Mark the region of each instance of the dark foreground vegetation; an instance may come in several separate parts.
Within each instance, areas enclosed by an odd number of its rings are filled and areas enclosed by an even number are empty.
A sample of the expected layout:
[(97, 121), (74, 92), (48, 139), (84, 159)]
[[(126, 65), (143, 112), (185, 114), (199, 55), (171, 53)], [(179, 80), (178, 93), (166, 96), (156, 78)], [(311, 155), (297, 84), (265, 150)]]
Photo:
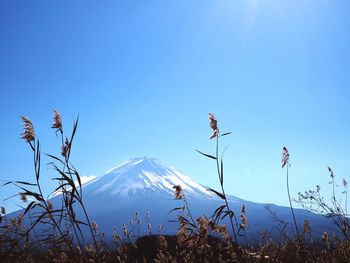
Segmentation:
[[(225, 193), (224, 182), (224, 166), (223, 157), (225, 150), (220, 152), (219, 139), (231, 133), (220, 133), (216, 117), (212, 114), (208, 114), (212, 133), (210, 139), (216, 139), (214, 155), (198, 151), (201, 155), (215, 161), (220, 190), (207, 189), (222, 199), (222, 204), (214, 211), (207, 211), (213, 216), (194, 218), (188, 205), (185, 194), (180, 185), (174, 185), (174, 198), (183, 201), (183, 206), (174, 208), (172, 212), (178, 225), (178, 230), (174, 236), (161, 235), (152, 235), (150, 230), (146, 236), (136, 236), (133, 230), (135, 224), (139, 232), (141, 221), (137, 211), (135, 221), (130, 221), (131, 228), (124, 224), (120, 233), (115, 228), (113, 233), (107, 234), (111, 237), (106, 239), (106, 233), (99, 233), (98, 223), (91, 220), (84, 204), (80, 177), (79, 173), (70, 160), (71, 149), (79, 120), (74, 123), (72, 132), (68, 139), (64, 133), (61, 117), (58, 111), (54, 111), (54, 119), (52, 127), (60, 139), (60, 155), (45, 154), (50, 160), (49, 165), (56, 173), (57, 186), (48, 197), (44, 197), (41, 185), (41, 153), (39, 140), (35, 134), (32, 122), (27, 117), (22, 117), (24, 128), (22, 137), (28, 144), (33, 156), (35, 177), (34, 182), (14, 181), (8, 182), (3, 186), (12, 185), (19, 189), (18, 195), (23, 202), (23, 213), (9, 219), (3, 206), (0, 212), (0, 262), (180, 262), (350, 262), (350, 237), (347, 207), (347, 180), (342, 180), (342, 199), (337, 196), (335, 175), (332, 169), (328, 167), (331, 180), (332, 194), (330, 201), (323, 197), (319, 185), (316, 189), (299, 193), (297, 200), (292, 199), (289, 189), (289, 152), (285, 146), (282, 151), (282, 166), (286, 173), (286, 189), (290, 203), (293, 236), (286, 231), (287, 224), (278, 220), (278, 215), (274, 215), (275, 227), (281, 235), (282, 242), (275, 242), (268, 231), (264, 231), (258, 241), (252, 242), (249, 236), (249, 220), (246, 216), (246, 207), (243, 205), (238, 215), (231, 209)], [(329, 219), (338, 230), (337, 235), (324, 232), (318, 238), (310, 235), (312, 227), (306, 219), (303, 226), (299, 226), (295, 218), (292, 201), (298, 202), (304, 208), (322, 215)], [(58, 207), (54, 207), (49, 198), (60, 193), (61, 202)], [(83, 217), (78, 219), (74, 210), (78, 208), (83, 212)], [(145, 227), (151, 229), (150, 223)]]
[(178, 236), (158, 236), (152, 235), (139, 238), (135, 243), (126, 243), (113, 250), (100, 251), (99, 255), (93, 247), (86, 247), (81, 250), (78, 246), (73, 250), (58, 248), (41, 252), (33, 250), (28, 251), (20, 250), (16, 252), (1, 252), (1, 262), (160, 262), (248, 262), (349, 262), (350, 248), (350, 244), (348, 241), (336, 242), (329, 248), (305, 246), (300, 248), (298, 242), (287, 242), (279, 244), (269, 241), (256, 248), (247, 249), (241, 248), (242, 253), (239, 258), (235, 253), (233, 248), (233, 244), (212, 236), (202, 237), (197, 244), (194, 240), (186, 242), (179, 240)]

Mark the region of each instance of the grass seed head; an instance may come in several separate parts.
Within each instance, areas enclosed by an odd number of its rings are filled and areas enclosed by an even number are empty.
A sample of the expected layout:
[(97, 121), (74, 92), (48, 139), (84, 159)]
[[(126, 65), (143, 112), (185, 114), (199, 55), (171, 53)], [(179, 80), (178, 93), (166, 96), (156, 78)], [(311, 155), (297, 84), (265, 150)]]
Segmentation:
[(48, 201), (47, 204), (48, 210), (52, 211), (51, 210), (53, 209), (53, 205), (52, 202)]
[(25, 194), (21, 193), (19, 193), (20, 195), (20, 200), (23, 202), (27, 202), (27, 196)]
[(218, 232), (223, 236), (225, 240), (230, 240), (230, 236), (227, 230), (226, 225), (219, 225), (218, 228)]
[(63, 144), (61, 147), (61, 155), (65, 157), (67, 156), (69, 145), (69, 141), (67, 137), (65, 140), (64, 146)]
[(241, 213), (245, 213), (246, 212), (246, 208), (244, 204), (243, 204), (241, 208)]
[(121, 236), (117, 233), (115, 231), (112, 236), (113, 240), (119, 242), (122, 240)]
[(242, 224), (241, 222), (242, 229), (243, 228), (247, 226), (247, 219), (245, 215), (243, 214), (241, 214), (241, 220)]
[(126, 237), (128, 235), (128, 231), (125, 223), (123, 225), (123, 232)]
[(210, 128), (211, 128), (213, 132), (210, 138), (211, 139), (216, 138), (214, 137), (218, 136), (219, 132), (220, 132), (217, 124), (217, 120), (215, 116), (211, 113), (208, 114)]
[(35, 135), (33, 125), (31, 121), (26, 117), (25, 116), (21, 116), (21, 117), (23, 121), (22, 125), (24, 126), (23, 131), (21, 135), (21, 138), (28, 142), (34, 141)]
[(328, 170), (330, 174), (330, 176), (333, 180), (334, 176), (334, 173), (331, 167), (328, 166)]
[(96, 222), (94, 221), (93, 220), (91, 224), (92, 228), (92, 230), (96, 233), (94, 234), (98, 234), (98, 226)]
[(160, 247), (163, 248), (167, 248), (168, 244), (164, 236), (159, 236), (158, 240), (159, 242)]
[(181, 186), (180, 185), (177, 185), (173, 186), (173, 189), (175, 189), (175, 199), (183, 199), (184, 197), (183, 191)]
[(344, 187), (347, 187), (348, 182), (344, 179), (343, 179), (342, 183)]
[(21, 213), (17, 218), (17, 225), (20, 226), (22, 224), (23, 220), (23, 216)]
[(310, 224), (308, 220), (304, 220), (304, 233), (310, 233), (311, 231), (311, 229)]
[(211, 218), (208, 223), (208, 225), (211, 231), (216, 232), (218, 231), (217, 226), (213, 220)]
[(62, 128), (62, 121), (61, 116), (58, 110), (53, 110), (54, 112), (53, 119), (53, 123), (51, 128), (56, 129), (56, 130), (61, 132), (63, 131)]
[(329, 236), (327, 232), (324, 232), (322, 235), (322, 240), (325, 242), (327, 242), (329, 238)]
[(282, 152), (282, 168), (284, 168), (284, 167), (289, 161), (289, 152), (287, 148), (285, 147), (283, 147)]

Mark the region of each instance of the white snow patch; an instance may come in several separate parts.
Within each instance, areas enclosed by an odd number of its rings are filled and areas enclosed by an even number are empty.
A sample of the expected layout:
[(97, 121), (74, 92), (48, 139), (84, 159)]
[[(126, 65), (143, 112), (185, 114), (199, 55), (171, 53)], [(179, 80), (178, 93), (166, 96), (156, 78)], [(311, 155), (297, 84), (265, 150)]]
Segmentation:
[[(81, 183), (82, 185), (96, 178), (98, 176), (91, 175), (89, 176), (80, 176)], [(75, 180), (74, 182), (75, 186), (79, 186), (79, 184), (78, 180)]]
[(108, 174), (114, 171), (115, 170), (116, 170), (121, 167), (133, 161), (131, 160), (127, 160), (129, 161), (126, 161), (115, 167), (106, 171), (105, 174)]

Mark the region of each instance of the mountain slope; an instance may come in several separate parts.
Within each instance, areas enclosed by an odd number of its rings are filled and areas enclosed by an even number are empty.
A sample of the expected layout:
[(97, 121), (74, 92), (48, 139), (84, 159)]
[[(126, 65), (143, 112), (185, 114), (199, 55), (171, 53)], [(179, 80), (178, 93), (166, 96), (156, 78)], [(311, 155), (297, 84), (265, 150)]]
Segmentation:
[[(165, 232), (173, 235), (179, 226), (175, 223), (168, 222), (177, 218), (177, 213), (169, 213), (173, 208), (183, 206), (183, 200), (174, 200), (174, 185), (181, 185), (183, 189), (194, 217), (205, 215), (209, 218), (218, 206), (223, 205), (223, 200), (210, 192), (205, 187), (174, 168), (165, 165), (153, 158), (145, 157), (132, 159), (112, 169), (106, 173), (83, 186), (84, 198), (91, 217), (98, 222), (102, 231), (111, 232), (114, 225), (120, 226), (131, 219), (135, 220), (135, 212), (139, 211), (143, 222), (150, 222), (155, 229), (160, 224), (165, 226)], [(241, 206), (245, 203), (250, 230), (258, 236), (264, 230), (270, 230), (274, 227), (273, 219), (270, 212), (266, 210), (265, 205), (240, 199), (233, 196), (228, 197), (230, 207), (236, 214), (239, 220)], [(322, 217), (301, 209), (295, 209), (298, 224), (302, 227), (305, 219), (309, 220), (315, 231), (325, 227), (329, 227), (328, 221)], [(270, 209), (281, 219), (285, 222), (291, 222), (290, 207), (282, 207), (271, 204)], [(150, 211), (150, 217), (144, 216)], [(147, 229), (143, 224), (144, 233)], [(291, 223), (286, 227), (291, 229)], [(280, 234), (276, 231), (276, 236)]]
[[(134, 158), (112, 169), (106, 173), (83, 185), (83, 199), (90, 218), (98, 223), (100, 231), (107, 233), (107, 240), (111, 237), (114, 226), (121, 228), (122, 224), (127, 224), (129, 229), (138, 228), (138, 235), (142, 235), (148, 232), (148, 223), (150, 223), (152, 233), (156, 233), (159, 225), (165, 226), (161, 233), (174, 234), (179, 224), (168, 222), (177, 219), (177, 212), (169, 213), (173, 208), (184, 206), (183, 200), (175, 200), (173, 186), (178, 184), (182, 186), (192, 214), (194, 218), (204, 215), (210, 217), (217, 207), (223, 205), (223, 200), (207, 191), (205, 187), (174, 168), (165, 165), (153, 158), (144, 157), (142, 158)], [(281, 235), (274, 227), (276, 223), (263, 204), (246, 201), (230, 195), (228, 199), (230, 207), (235, 213), (239, 221), (241, 205), (246, 205), (246, 215), (248, 219), (249, 231), (259, 240), (261, 232), (265, 230), (275, 233), (276, 237)], [(302, 228), (305, 219), (309, 220), (313, 230), (318, 234), (325, 228), (330, 228), (329, 222), (323, 217), (297, 208), (295, 212), (298, 223)], [(292, 230), (290, 208), (270, 204), (271, 210), (282, 220), (288, 223), (287, 228)], [(131, 218), (136, 223), (136, 210), (140, 213), (141, 225), (128, 224)], [(55, 207), (60, 206), (60, 194), (51, 200)], [(77, 208), (76, 213), (78, 219), (84, 219), (82, 212)]]
[(188, 196), (199, 198), (212, 198), (212, 194), (206, 191), (206, 188), (189, 177), (178, 171), (174, 168), (165, 166), (155, 159), (147, 157), (141, 158), (134, 158), (109, 171), (104, 175), (97, 178), (83, 186), (84, 192), (88, 193), (94, 196), (107, 195), (117, 197), (131, 197), (139, 194), (154, 195), (160, 195), (169, 198), (173, 196), (173, 185), (181, 185)]

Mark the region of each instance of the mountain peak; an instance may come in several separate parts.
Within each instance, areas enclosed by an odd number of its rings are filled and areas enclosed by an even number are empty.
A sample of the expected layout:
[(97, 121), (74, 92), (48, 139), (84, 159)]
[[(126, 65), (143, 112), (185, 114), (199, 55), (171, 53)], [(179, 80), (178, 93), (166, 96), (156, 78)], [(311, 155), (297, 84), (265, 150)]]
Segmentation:
[(149, 156), (146, 156), (142, 157), (137, 157), (129, 159), (129, 161), (128, 162), (133, 165), (153, 165), (157, 166), (158, 165), (162, 165), (157, 159)]
[(181, 185), (187, 197), (202, 197), (211, 198), (213, 195), (206, 191), (206, 188), (189, 177), (174, 168), (161, 163), (155, 158), (145, 156), (143, 157), (132, 158), (118, 166), (110, 170), (103, 175), (86, 184), (84, 187), (84, 191), (92, 194), (115, 195), (121, 197), (129, 197), (133, 195), (141, 195), (145, 194), (149, 196), (155, 194), (169, 197), (173, 197), (173, 186), (177, 185)]
[(135, 157), (128, 160), (135, 161), (155, 161), (158, 159), (149, 156), (147, 155), (146, 155), (142, 157)]

